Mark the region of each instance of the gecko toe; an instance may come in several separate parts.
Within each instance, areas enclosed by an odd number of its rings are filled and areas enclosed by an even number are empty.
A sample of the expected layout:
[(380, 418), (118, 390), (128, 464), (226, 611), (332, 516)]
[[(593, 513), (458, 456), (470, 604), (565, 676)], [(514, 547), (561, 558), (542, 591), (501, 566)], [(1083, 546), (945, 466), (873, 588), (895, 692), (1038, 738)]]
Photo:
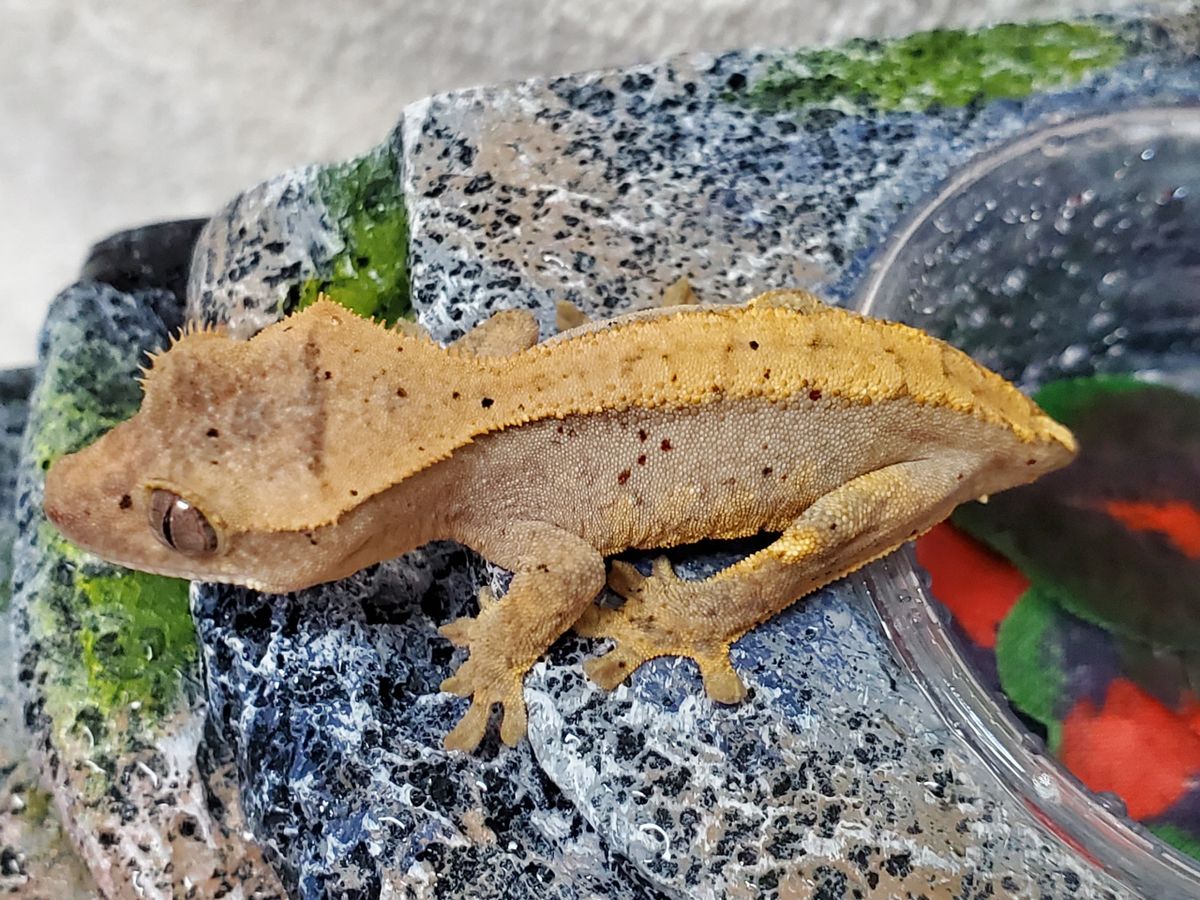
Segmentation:
[(610, 691), (622, 683), (646, 658), (625, 645), (619, 645), (615, 649), (600, 657), (586, 661), (584, 665), (585, 674), (600, 687)]
[(669, 582), (675, 582), (680, 581), (669, 559), (665, 556), (658, 556), (653, 560), (652, 567), (652, 577), (657, 580)]
[(572, 625), (572, 629), (580, 636), (592, 638), (608, 637), (611, 632), (609, 626), (615, 613), (610, 609), (605, 609), (592, 604), (584, 611), (576, 622)]
[(482, 702), (477, 699), (472, 702), (466, 713), (455, 728), (446, 735), (443, 744), (446, 749), (468, 752), (472, 751), (478, 747), (485, 733), (491, 710), (491, 704)]
[(438, 630), (441, 635), (451, 641), (455, 646), (462, 647), (468, 646), (471, 641), (473, 619), (469, 617), (463, 617), (441, 626)]
[(469, 697), (473, 690), (472, 685), (468, 679), (464, 678), (460, 672), (445, 679), (441, 682), (440, 687), (441, 691), (454, 694), (461, 697)]
[(697, 654), (693, 656), (699, 667), (706, 692), (709, 698), (716, 702), (724, 704), (736, 704), (745, 699), (747, 692), (744, 683), (733, 667), (728, 654), (729, 649), (725, 648), (713, 654)]
[(471, 699), (471, 703), (464, 717), (446, 739), (445, 746), (450, 749), (472, 750), (477, 746), (486, 730), (489, 715), (496, 703), (500, 704), (502, 711), (501, 736), (505, 743), (512, 746), (519, 742), (526, 732), (526, 710), (522, 690), (523, 672), (513, 668), (504, 661), (473, 656), (462, 664), (456, 672), (441, 683), (441, 690)]
[(607, 583), (609, 588), (619, 595), (627, 599), (634, 597), (641, 593), (647, 580), (633, 565), (620, 561), (614, 561), (611, 566)]
[(525, 702), (519, 691), (514, 695), (505, 699), (503, 707), (503, 717), (500, 729), (501, 740), (509, 747), (515, 747), (527, 733), (527, 715)]
[(494, 593), (490, 587), (484, 586), (479, 589), (478, 594), (478, 602), (481, 613), (494, 606), (499, 602)]

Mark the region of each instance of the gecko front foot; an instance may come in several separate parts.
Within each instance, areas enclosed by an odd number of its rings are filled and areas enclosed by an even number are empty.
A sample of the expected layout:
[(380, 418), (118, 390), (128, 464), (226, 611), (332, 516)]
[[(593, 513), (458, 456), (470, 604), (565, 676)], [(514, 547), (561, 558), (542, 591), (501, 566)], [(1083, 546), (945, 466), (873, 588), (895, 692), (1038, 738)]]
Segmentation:
[(527, 718), (523, 692), (523, 677), (528, 667), (511, 658), (505, 647), (497, 646), (496, 635), (502, 633), (491, 620), (499, 614), (499, 606), (488, 588), (480, 590), (480, 614), (476, 617), (462, 617), (440, 628), (439, 632), (457, 646), (470, 648), (470, 656), (453, 675), (441, 682), (441, 690), (471, 698), (471, 705), (459, 723), (444, 739), (446, 749), (469, 751), (474, 750), (483, 738), (493, 706), (498, 703), (503, 707), (500, 735), (505, 744), (513, 747), (524, 737), (527, 727)]
[(711, 608), (711, 599), (703, 596), (715, 586), (705, 582), (679, 580), (665, 556), (654, 561), (652, 576), (646, 578), (628, 563), (613, 562), (607, 585), (626, 600), (620, 609), (589, 608), (573, 628), (582, 636), (610, 638), (616, 642), (615, 648), (603, 656), (585, 663), (585, 673), (602, 688), (613, 689), (645, 661), (660, 656), (673, 655), (693, 659), (698, 665), (708, 697), (720, 703), (737, 703), (745, 697), (746, 689), (729, 660), (730, 638), (719, 633), (719, 625), (694, 615), (702, 608)]

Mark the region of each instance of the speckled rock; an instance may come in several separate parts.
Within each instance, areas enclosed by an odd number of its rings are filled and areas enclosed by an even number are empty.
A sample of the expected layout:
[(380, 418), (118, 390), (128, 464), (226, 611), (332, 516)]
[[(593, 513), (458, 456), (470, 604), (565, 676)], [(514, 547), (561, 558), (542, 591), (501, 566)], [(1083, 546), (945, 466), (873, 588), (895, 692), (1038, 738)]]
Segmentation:
[[(364, 572), (345, 582), (279, 598), (203, 585), (192, 596), (212, 699), (238, 766), (249, 826), (271, 850), (290, 889), (300, 896), (866, 896), (1127, 896), (1126, 888), (1094, 868), (1011, 797), (956, 729), (947, 726), (905, 669), (896, 663), (859, 580), (844, 580), (744, 638), (733, 651), (753, 695), (738, 708), (719, 709), (705, 699), (690, 663), (658, 659), (610, 695), (584, 680), (578, 661), (601, 647), (569, 637), (526, 680), (531, 739), (512, 751), (488, 741), (478, 756), (446, 755), (439, 741), (464, 706), (435, 688), (462, 658), (434, 629), (472, 607), (481, 581), (502, 588), (506, 577), (457, 549), (437, 546)], [(881, 240), (933, 185), (965, 161), (1030, 127), (1067, 115), (1200, 97), (1200, 68), (1187, 22), (1132, 19), (938, 38), (1001, 65), (1026, 67), (1026, 82), (981, 82), (965, 98), (931, 89), (922, 40), (853, 46), (815, 59), (812, 53), (690, 56), (632, 69), (445, 94), (410, 107), (392, 140), (368, 159), (393, 155), (405, 210), (376, 209), (375, 220), (393, 223), (391, 258), (409, 260), (412, 310), (439, 340), (450, 340), (500, 307), (531, 307), (550, 335), (555, 300), (568, 299), (599, 315), (650, 305), (665, 285), (686, 274), (703, 301), (736, 300), (769, 287), (818, 285), (837, 300), (853, 297)], [(388, 281), (371, 275), (387, 246), (335, 286), (325, 259), (346, 239), (313, 196), (351, 194), (353, 162), (325, 174), (315, 171), (247, 193), (202, 237), (189, 294), (189, 310), (249, 333), (325, 286), (362, 312), (387, 311)], [(681, 572), (699, 577), (730, 556), (680, 553)], [(899, 87), (871, 74), (896, 54), (912, 56)], [(832, 97), (809, 81), (818, 63), (845, 85)], [(275, 257), (253, 256), (270, 239)], [(247, 297), (270, 298), (248, 314)], [(1038, 45), (1028, 59), (1013, 42)], [(247, 275), (229, 260), (251, 259)]]
[[(812, 286), (839, 300), (851, 296), (879, 242), (913, 204), (965, 160), (1040, 122), (1152, 101), (1164, 104), (1195, 101), (1200, 89), (1190, 45), (1171, 42), (1161, 27), (1138, 21), (1089, 26), (1104, 55), (1072, 77), (1041, 73), (1056, 89), (958, 105), (930, 102), (919, 112), (883, 109), (867, 94), (814, 95), (810, 104), (791, 99), (821, 52), (688, 56), (642, 67), (440, 95), (407, 110), (403, 126), (405, 190), (414, 235), (410, 251), (414, 304), (435, 331), (456, 336), (469, 308), (485, 314), (511, 304), (515, 292), (550, 325), (556, 299), (614, 311), (649, 304), (677, 277), (687, 274), (701, 299), (727, 303), (784, 284)], [(925, 97), (933, 56), (924, 68), (913, 67), (913, 82), (891, 85)], [(1009, 37), (992, 51), (996, 65), (1013, 65)], [(1080, 36), (1077, 49), (1083, 56), (1099, 52)], [(767, 79), (781, 88), (772, 95), (761, 88)], [(972, 41), (974, 53), (989, 42)]]
[(14, 506), (18, 452), (27, 413), (27, 399), (34, 379), (32, 370), (0, 371), (0, 894), (13, 894), (25, 897), (96, 897), (89, 875), (70, 846), (56, 817), (50, 811), (49, 796), (37, 787), (37, 777), (27, 758), (28, 744), (15, 687), (16, 674), (10, 614), (11, 551), (15, 536)]
[(439, 747), (448, 723), (460, 713), (461, 702), (438, 692), (438, 682), (448, 674), (453, 655), (448, 643), (436, 634), (436, 624), (466, 611), (481, 581), (480, 567), (460, 548), (442, 544), (365, 571), (348, 580), (280, 598), (227, 587), (201, 586), (194, 607), (203, 646), (213, 711), (237, 753), (248, 823), (271, 845), (293, 895), (306, 898), (395, 896), (552, 898), (644, 896), (644, 889), (626, 875), (582, 814), (542, 772), (529, 742), (511, 751), (490, 745), (479, 755), (448, 754)]
[[(28, 413), (28, 397), (33, 385), (33, 371), (28, 369), (0, 371), (0, 614), (9, 610), (12, 547), (16, 536), (16, 527), (13, 514), (16, 492), (16, 474), (20, 443)], [(0, 659), (9, 659), (10, 653), (0, 651)], [(0, 629), (0, 641), (7, 640), (4, 629)]]
[[(151, 285), (177, 282), (198, 227), (178, 222), (169, 242), (153, 229), (110, 240), (88, 263), (91, 275), (120, 277), (129, 294), (93, 280), (74, 286), (56, 298), (43, 334), (37, 383), (30, 400), (29, 422), (18, 468), (12, 603), (24, 740), (54, 808), (102, 894), (115, 897), (199, 897), (224, 892), (243, 897), (280, 896), (279, 887), (256, 847), (244, 839), (236, 788), (224, 759), (201, 747), (205, 718), (194, 629), (187, 612), (187, 583), (127, 572), (99, 562), (68, 545), (45, 520), (40, 507), (44, 472), (52, 459), (93, 439), (136, 409), (140, 394), (136, 375), (145, 353), (163, 347), (171, 329), (183, 320), (175, 293)], [(146, 248), (154, 259), (122, 258), (115, 247)]]
[(206, 224), (193, 259), (186, 312), (190, 321), (221, 322), (233, 336), (244, 338), (329, 291), (355, 311), (391, 322), (409, 312), (407, 258), (393, 251), (407, 240), (407, 211), (400, 195), (399, 150), (393, 138), (372, 152), (344, 164), (288, 172), (239, 196)]

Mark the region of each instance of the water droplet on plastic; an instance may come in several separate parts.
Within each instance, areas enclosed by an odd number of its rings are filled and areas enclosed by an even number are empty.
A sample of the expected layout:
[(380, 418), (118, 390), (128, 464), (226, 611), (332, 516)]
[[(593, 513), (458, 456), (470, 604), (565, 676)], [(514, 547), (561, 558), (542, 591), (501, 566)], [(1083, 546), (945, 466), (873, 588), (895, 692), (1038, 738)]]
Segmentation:
[(1063, 351), (1060, 357), (1060, 364), (1063, 369), (1069, 370), (1077, 367), (1087, 360), (1090, 356), (1087, 346), (1080, 344), (1072, 344)]
[(1014, 268), (1009, 271), (1003, 280), (1002, 285), (1003, 292), (1007, 295), (1011, 296), (1021, 292), (1027, 284), (1028, 278), (1028, 272), (1022, 268)]
[(1067, 143), (1065, 138), (1061, 135), (1055, 135), (1046, 140), (1040, 149), (1043, 155), (1048, 158), (1057, 158), (1062, 156), (1066, 151)]
[(1100, 280), (1099, 293), (1101, 297), (1110, 298), (1120, 296), (1128, 290), (1129, 277), (1127, 272), (1123, 270), (1113, 270), (1106, 273)]
[(1127, 808), (1125, 803), (1117, 794), (1107, 791), (1099, 792), (1094, 795), (1095, 799), (1100, 806), (1117, 816), (1123, 817), (1127, 816)]

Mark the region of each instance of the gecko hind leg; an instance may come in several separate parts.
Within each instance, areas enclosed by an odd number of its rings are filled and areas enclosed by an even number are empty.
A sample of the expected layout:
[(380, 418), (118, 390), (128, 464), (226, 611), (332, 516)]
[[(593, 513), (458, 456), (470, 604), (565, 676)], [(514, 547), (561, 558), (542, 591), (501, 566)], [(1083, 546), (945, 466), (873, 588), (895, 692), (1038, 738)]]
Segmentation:
[(730, 640), (694, 629), (696, 618), (688, 615), (688, 598), (697, 583), (678, 579), (666, 557), (660, 557), (653, 563), (653, 573), (648, 579), (627, 563), (613, 562), (607, 585), (626, 600), (620, 609), (605, 609), (591, 605), (574, 627), (582, 636), (611, 638), (617, 646), (605, 655), (585, 662), (585, 673), (605, 690), (614, 688), (643, 663), (659, 656), (679, 656), (691, 659), (698, 665), (707, 694), (715, 701), (730, 704), (739, 702), (745, 697), (746, 688), (734, 669), (729, 657)]
[(772, 544), (702, 581), (679, 580), (665, 559), (657, 560), (652, 575), (646, 578), (626, 563), (614, 563), (607, 583), (627, 601), (620, 609), (589, 608), (574, 627), (581, 635), (612, 638), (618, 643), (611, 652), (586, 664), (587, 674), (603, 687), (613, 688), (646, 660), (663, 655), (680, 655), (697, 661), (709, 696), (720, 702), (737, 702), (746, 692), (729, 659), (728, 650), (733, 641), (810, 592), (891, 551), (945, 517), (971, 490), (960, 476), (975, 464), (973, 458), (948, 456), (899, 462), (858, 476), (813, 502)]

